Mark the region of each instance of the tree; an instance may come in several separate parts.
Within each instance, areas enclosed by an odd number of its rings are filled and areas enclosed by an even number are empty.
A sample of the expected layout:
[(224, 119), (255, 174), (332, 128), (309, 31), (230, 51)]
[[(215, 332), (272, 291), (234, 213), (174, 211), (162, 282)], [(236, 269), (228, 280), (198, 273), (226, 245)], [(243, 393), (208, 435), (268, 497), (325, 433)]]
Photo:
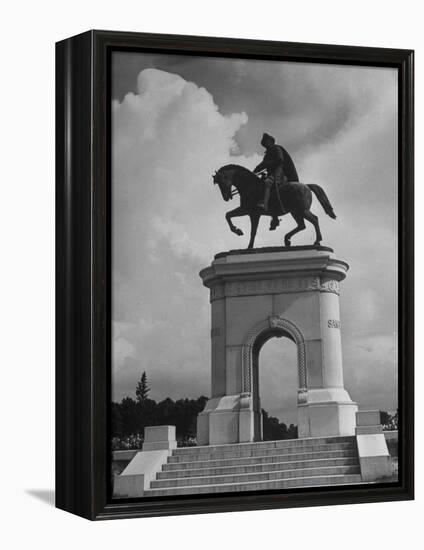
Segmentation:
[(120, 436), (127, 436), (139, 432), (140, 430), (137, 417), (137, 402), (130, 397), (124, 397), (121, 402), (121, 403), (112, 408), (112, 414), (115, 418), (112, 416), (112, 425), (115, 429), (120, 429), (121, 433)]
[(393, 430), (398, 430), (399, 428), (399, 415), (398, 408), (395, 413), (391, 418), (392, 420)]
[(386, 411), (384, 411), (380, 410), (380, 423), (384, 426), (388, 426), (390, 423), (391, 415)]
[(296, 439), (298, 436), (298, 430), (296, 425), (292, 424), (288, 427), (284, 422), (280, 422), (278, 418), (269, 415), (268, 412), (262, 409), (263, 431), (263, 440), (266, 441), (288, 439)]
[(136, 390), (136, 394), (137, 402), (139, 403), (143, 403), (147, 398), (150, 389), (147, 384), (147, 378), (146, 373), (144, 370), (139, 381), (137, 384)]

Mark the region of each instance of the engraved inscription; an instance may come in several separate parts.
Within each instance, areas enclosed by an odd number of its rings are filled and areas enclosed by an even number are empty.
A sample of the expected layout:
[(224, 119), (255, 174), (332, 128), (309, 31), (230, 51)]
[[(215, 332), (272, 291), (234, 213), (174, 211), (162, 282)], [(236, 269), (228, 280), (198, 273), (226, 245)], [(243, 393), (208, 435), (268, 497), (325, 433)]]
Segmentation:
[(281, 279), (277, 278), (273, 279), (229, 282), (211, 287), (210, 292), (210, 300), (213, 301), (228, 296), (234, 297), (241, 296), (263, 294), (281, 294), (288, 293), (318, 291), (332, 293), (339, 295), (339, 281), (332, 279), (325, 279), (321, 281), (317, 275), (303, 278), (289, 277)]
[(261, 294), (272, 294), (320, 290), (320, 281), (318, 277), (297, 278), (293, 278), (277, 279), (264, 280), (240, 282), (231, 282), (226, 284), (225, 289), (225, 296), (237, 296)]
[(332, 328), (339, 329), (341, 328), (341, 322), (338, 320), (333, 319), (329, 319), (328, 322), (328, 328)]

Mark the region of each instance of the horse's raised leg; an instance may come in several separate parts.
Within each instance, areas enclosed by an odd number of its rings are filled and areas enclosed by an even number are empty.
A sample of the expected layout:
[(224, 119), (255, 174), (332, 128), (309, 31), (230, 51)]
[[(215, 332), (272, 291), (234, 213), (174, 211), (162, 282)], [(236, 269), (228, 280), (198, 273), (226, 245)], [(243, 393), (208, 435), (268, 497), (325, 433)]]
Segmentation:
[(276, 229), (280, 224), (280, 220), (279, 220), (278, 216), (273, 216), (271, 221), (270, 224), (269, 230), (272, 231)]
[(251, 234), (249, 243), (248, 248), (249, 249), (253, 248), (254, 244), (254, 242), (257, 231), (260, 215), (253, 214), (255, 215), (250, 215), (251, 225)]
[(247, 212), (239, 206), (239, 207), (226, 213), (226, 215), (225, 216), (231, 231), (236, 234), (240, 236), (243, 235), (243, 231), (235, 226), (232, 222), (231, 219), (233, 217), (242, 216), (247, 214)]
[(304, 219), (302, 214), (296, 214), (292, 213), (292, 215), (295, 220), (297, 224), (297, 227), (285, 235), (284, 242), (285, 246), (290, 246), (291, 244), (291, 237), (297, 233), (305, 229), (306, 225), (305, 227)]
[(316, 238), (315, 245), (319, 245), (322, 241), (322, 237), (319, 225), (318, 217), (308, 210), (304, 212), (304, 218), (308, 220), (314, 226), (316, 234)]

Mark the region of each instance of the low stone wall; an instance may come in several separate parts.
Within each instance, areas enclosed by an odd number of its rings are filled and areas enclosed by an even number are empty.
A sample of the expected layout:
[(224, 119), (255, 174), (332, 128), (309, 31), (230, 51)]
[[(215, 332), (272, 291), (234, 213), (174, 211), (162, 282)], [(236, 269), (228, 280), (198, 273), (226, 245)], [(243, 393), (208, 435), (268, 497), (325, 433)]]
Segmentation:
[(122, 472), (135, 456), (141, 449), (133, 449), (131, 450), (121, 450), (112, 452), (112, 475), (118, 475), (122, 473)]
[(114, 496), (131, 498), (141, 496), (150, 488), (150, 484), (167, 460), (177, 446), (176, 437), (176, 430), (175, 426), (167, 425), (162, 426), (155, 426), (145, 427), (144, 432), (144, 441), (142, 449), (138, 449), (133, 451), (115, 451), (112, 465), (113, 479), (113, 492)]
[(137, 452), (141, 451), (141, 449), (131, 449), (129, 450), (121, 450), (113, 451), (112, 454), (112, 460), (115, 461), (129, 461), (134, 457)]

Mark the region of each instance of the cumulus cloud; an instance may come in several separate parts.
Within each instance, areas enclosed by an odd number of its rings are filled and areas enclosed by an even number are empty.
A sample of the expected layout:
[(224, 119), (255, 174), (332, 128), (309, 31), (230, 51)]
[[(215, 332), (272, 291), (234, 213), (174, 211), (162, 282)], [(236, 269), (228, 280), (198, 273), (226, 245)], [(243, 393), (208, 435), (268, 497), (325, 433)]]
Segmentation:
[(384, 68), (329, 65), (321, 64), (247, 60), (206, 57), (198, 58), (189, 56), (127, 53), (116, 53), (113, 65), (113, 96), (121, 99), (131, 90), (137, 90), (136, 76), (146, 67), (156, 67), (172, 73), (179, 73), (185, 80), (195, 82), (208, 90), (223, 113), (232, 113), (236, 109), (245, 111), (249, 116), (247, 123), (241, 127), (235, 139), (243, 151), (253, 152), (260, 150), (258, 135), (264, 131), (273, 132), (295, 157), (310, 153), (312, 149), (333, 141), (335, 137), (353, 127), (359, 118), (364, 118), (394, 89), (396, 82), (396, 71)]
[[(210, 93), (176, 75), (153, 69), (145, 69), (138, 76), (138, 93), (128, 93), (121, 102), (114, 101), (112, 107), (113, 157), (113, 276), (114, 280), (113, 317), (120, 327), (114, 342), (116, 361), (123, 367), (126, 357), (141, 359), (139, 368), (148, 372), (152, 389), (158, 397), (196, 395), (209, 392), (209, 310), (207, 290), (202, 287), (198, 272), (216, 251), (226, 247), (226, 227), (216, 223), (217, 213), (225, 214), (223, 203), (213, 185), (211, 174), (221, 166), (237, 159), (240, 164), (253, 166), (259, 157), (233, 156), (237, 148), (234, 139), (236, 132), (247, 120), (246, 113), (221, 114)], [(118, 398), (132, 387), (137, 376), (135, 365), (119, 369), (119, 389), (115, 394)]]
[[(252, 168), (262, 156), (258, 143), (263, 130), (273, 132), (294, 156), (302, 181), (318, 183), (324, 187), (339, 217), (336, 222), (325, 216), (315, 201), (312, 210), (319, 215), (325, 242), (350, 262), (351, 270), (342, 287), (341, 300), (346, 384), (353, 397), (382, 408), (395, 406), (395, 389), (396, 271), (397, 103), (395, 71), (363, 68), (244, 61), (132, 55), (131, 63), (115, 60), (115, 84), (121, 82), (129, 93), (116, 93), (112, 107), (113, 171), (113, 318), (117, 327), (114, 342), (115, 369), (114, 394), (116, 400), (131, 392), (142, 370), (147, 370), (153, 398), (192, 396), (210, 393), (210, 346), (208, 293), (197, 274), (218, 251), (247, 246), (247, 240), (230, 233), (223, 217), (229, 207), (212, 184), (211, 174), (223, 164), (236, 163)], [(280, 367), (282, 356), (291, 361), (289, 351), (281, 352), (269, 342), (263, 352), (272, 376), (282, 376), (279, 395), (264, 383), (271, 412), (288, 414), (296, 381), (285, 377)], [(284, 234), (294, 226), (292, 218), (284, 217), (281, 230), (269, 234), (265, 220), (260, 225), (256, 246), (281, 244)], [(313, 243), (314, 235), (311, 228), (296, 237), (298, 243)], [(369, 385), (370, 372), (378, 374), (379, 384)], [(236, 224), (248, 231), (248, 221), (240, 219)]]
[(121, 368), (124, 364), (127, 358), (134, 357), (135, 353), (135, 349), (133, 345), (125, 338), (120, 336), (114, 336), (113, 341), (113, 365), (115, 372)]

